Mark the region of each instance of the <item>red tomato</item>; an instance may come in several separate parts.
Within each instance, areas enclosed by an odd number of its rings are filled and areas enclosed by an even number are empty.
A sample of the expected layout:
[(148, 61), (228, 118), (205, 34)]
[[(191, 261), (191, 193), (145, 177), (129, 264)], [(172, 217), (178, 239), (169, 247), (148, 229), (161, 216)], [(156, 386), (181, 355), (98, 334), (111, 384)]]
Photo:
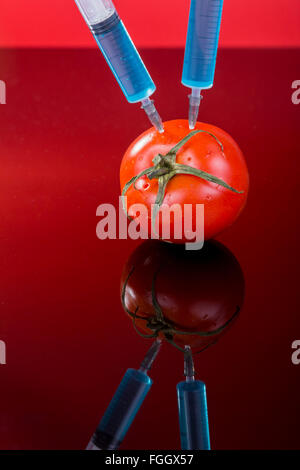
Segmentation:
[[(242, 305), (244, 296), (244, 280), (242, 271), (238, 262), (231, 252), (220, 243), (215, 241), (206, 242), (202, 250), (195, 252), (185, 250), (183, 246), (164, 243), (154, 240), (148, 240), (139, 246), (132, 254), (124, 267), (121, 282), (122, 303), (138, 331), (147, 335), (157, 334), (162, 338), (170, 341), (182, 348), (186, 345), (199, 349), (204, 348), (214, 343), (228, 328), (236, 317)], [(157, 314), (160, 310), (162, 319), (158, 320)], [(183, 335), (179, 331), (189, 333)]]
[[(201, 123), (197, 123), (195, 130), (202, 131), (192, 136), (178, 151), (176, 155), (176, 164), (188, 166), (205, 172), (212, 175), (239, 192), (237, 193), (221, 185), (190, 174), (176, 174), (167, 182), (163, 200), (163, 204), (169, 207), (178, 203), (184, 213), (184, 204), (192, 204), (192, 227), (194, 228), (197, 221), (196, 214), (196, 204), (204, 204), (204, 238), (208, 239), (215, 236), (233, 223), (241, 212), (246, 202), (248, 192), (249, 180), (247, 167), (241, 150), (232, 138), (224, 131), (212, 125)], [(158, 174), (153, 173), (154, 167), (153, 158), (160, 154), (160, 164), (166, 164), (166, 155), (180, 141), (190, 133), (187, 120), (175, 120), (164, 123), (165, 132), (161, 134), (152, 128), (140, 135), (128, 148), (121, 163), (120, 175), (121, 189), (127, 197), (127, 209), (129, 217), (137, 219), (137, 215), (132, 209), (134, 204), (143, 204), (147, 209), (147, 215), (138, 214), (141, 227), (146, 227), (147, 235), (151, 234), (151, 205), (155, 205), (159, 185)], [(163, 237), (164, 222), (160, 216), (156, 231), (163, 239), (178, 243), (185, 243), (191, 240), (185, 237), (184, 228), (181, 240), (174, 238), (174, 217), (171, 212), (170, 225), (170, 236)], [(124, 187), (130, 180), (149, 168), (151, 172), (139, 178), (130, 186), (125, 194)], [(183, 228), (185, 223), (183, 216), (182, 224)]]

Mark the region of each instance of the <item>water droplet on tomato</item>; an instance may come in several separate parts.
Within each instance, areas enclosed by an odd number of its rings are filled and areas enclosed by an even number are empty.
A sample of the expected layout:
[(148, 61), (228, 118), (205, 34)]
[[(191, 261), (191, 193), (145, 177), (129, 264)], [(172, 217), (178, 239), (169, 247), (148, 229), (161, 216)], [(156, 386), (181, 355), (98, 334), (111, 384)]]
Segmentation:
[(150, 187), (150, 183), (144, 178), (140, 178), (135, 184), (136, 189), (137, 189), (141, 191), (145, 191)]

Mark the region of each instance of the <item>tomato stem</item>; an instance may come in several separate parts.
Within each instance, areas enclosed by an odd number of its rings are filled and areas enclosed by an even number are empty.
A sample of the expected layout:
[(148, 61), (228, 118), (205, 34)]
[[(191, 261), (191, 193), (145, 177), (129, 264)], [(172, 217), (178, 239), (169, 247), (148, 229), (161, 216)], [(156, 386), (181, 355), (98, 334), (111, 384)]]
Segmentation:
[(224, 151), (223, 145), (217, 137), (213, 134), (207, 131), (203, 130), (196, 130), (191, 132), (186, 136), (168, 152), (167, 155), (175, 155), (175, 157), (177, 153), (183, 145), (195, 135), (201, 133), (205, 133), (213, 137), (221, 148), (222, 152)]

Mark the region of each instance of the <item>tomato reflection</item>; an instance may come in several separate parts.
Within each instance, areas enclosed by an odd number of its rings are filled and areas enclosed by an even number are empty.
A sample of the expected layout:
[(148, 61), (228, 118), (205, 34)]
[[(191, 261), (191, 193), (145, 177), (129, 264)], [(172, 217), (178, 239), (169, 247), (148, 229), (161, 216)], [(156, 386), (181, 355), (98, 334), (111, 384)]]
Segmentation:
[(121, 298), (124, 309), (132, 319), (134, 327), (139, 334), (146, 337), (161, 337), (180, 349), (185, 345), (189, 345), (196, 350), (201, 350), (215, 343), (233, 323), (239, 314), (244, 298), (244, 279), (241, 267), (232, 253), (221, 243), (214, 241), (206, 242), (202, 250), (196, 251), (186, 251), (183, 246), (173, 245), (153, 240), (149, 240), (140, 245), (131, 255), (124, 267), (121, 280)]

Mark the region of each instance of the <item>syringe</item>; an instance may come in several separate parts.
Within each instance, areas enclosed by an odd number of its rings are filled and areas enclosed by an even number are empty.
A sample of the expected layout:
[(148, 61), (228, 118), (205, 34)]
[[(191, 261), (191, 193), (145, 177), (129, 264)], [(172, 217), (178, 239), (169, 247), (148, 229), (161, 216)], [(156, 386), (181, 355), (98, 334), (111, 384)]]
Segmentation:
[(223, 4), (223, 0), (191, 0), (188, 29), (186, 43), (182, 79), (182, 84), (193, 90), (189, 96), (189, 125), (190, 129), (194, 129), (198, 116), (199, 108), (202, 97), (201, 92), (202, 89), (208, 89), (213, 86), (219, 35)]
[(154, 92), (156, 88), (143, 62), (132, 41), (111, 0), (75, 0), (76, 3), (81, 13), (94, 36), (95, 39), (124, 94), (129, 103), (135, 103), (140, 102), (150, 121), (161, 134), (164, 131), (162, 121), (150, 97)]
[(191, 350), (189, 346), (185, 346), (184, 361), (184, 374), (186, 377), (186, 381), (177, 384), (177, 391), (180, 427), (181, 447), (184, 450), (210, 450), (210, 442), (208, 416), (207, 410), (206, 387), (202, 381), (196, 381), (194, 377), (194, 365)]
[(118, 449), (142, 404), (152, 385), (152, 380), (147, 374), (160, 349), (161, 344), (161, 340), (157, 339), (152, 345), (146, 354), (142, 363), (139, 369), (128, 369), (125, 374), (106, 411), (88, 445), (86, 450), (113, 450)]

